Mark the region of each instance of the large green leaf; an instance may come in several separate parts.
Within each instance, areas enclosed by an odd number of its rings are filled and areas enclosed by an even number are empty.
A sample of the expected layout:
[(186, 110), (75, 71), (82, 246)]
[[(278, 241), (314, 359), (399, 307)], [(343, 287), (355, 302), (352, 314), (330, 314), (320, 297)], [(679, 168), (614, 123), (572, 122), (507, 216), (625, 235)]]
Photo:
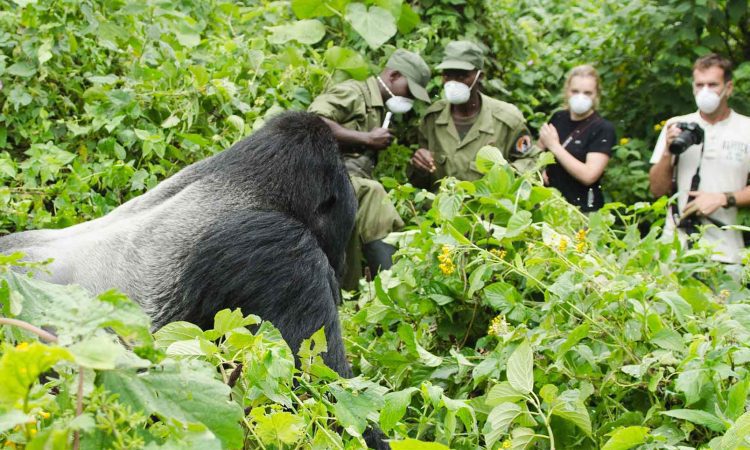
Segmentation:
[(331, 385), (330, 389), (337, 401), (334, 405), (334, 411), (338, 420), (350, 434), (355, 436), (360, 435), (365, 429), (367, 422), (367, 416), (375, 412), (382, 406), (384, 401), (382, 397), (378, 395), (370, 389), (353, 393), (337, 385)]
[(369, 66), (363, 57), (354, 50), (342, 47), (334, 46), (326, 50), (324, 57), (327, 63), (334, 69), (343, 71), (350, 75), (352, 78), (360, 80), (365, 79), (369, 74)]
[(513, 421), (521, 414), (521, 407), (515, 403), (507, 402), (498, 405), (494, 407), (488, 416), (483, 429), (485, 440), (487, 447), (491, 448), (500, 437), (507, 433), (508, 428)]
[(708, 376), (705, 370), (701, 369), (690, 369), (679, 374), (675, 382), (675, 386), (676, 390), (684, 393), (686, 401), (686, 405), (690, 405), (697, 402), (701, 397), (701, 391), (706, 381)]
[(2, 388), (0, 388), (0, 405), (19, 408), (24, 407), (19, 403), (25, 399), (32, 385), (38, 381), (39, 376), (61, 361), (74, 359), (69, 351), (64, 348), (49, 346), (36, 342), (30, 344), (22, 343), (15, 347), (11, 347), (7, 345), (0, 360), (0, 380), (2, 380)]
[(61, 345), (66, 345), (87, 336), (94, 335), (98, 329), (112, 329), (127, 342), (146, 344), (153, 341), (149, 329), (150, 320), (139, 306), (121, 294), (111, 291), (102, 294), (96, 297), (77, 285), (63, 286), (29, 278), (9, 271), (1, 276), (8, 282), (10, 289), (18, 294), (22, 309), (18, 318), (38, 326), (49, 327), (57, 334)]
[(602, 448), (602, 450), (628, 450), (645, 442), (646, 439), (650, 430), (649, 428), (640, 426), (631, 426), (618, 429), (612, 433), (610, 438)]
[(324, 17), (331, 16), (343, 11), (343, 6), (347, 4), (349, 0), (291, 0), (291, 7), (296, 16), (301, 19), (305, 19), (317, 17)]
[(489, 406), (496, 406), (502, 403), (509, 402), (515, 403), (525, 398), (525, 395), (517, 390), (507, 381), (503, 381), (492, 387), (488, 393), (485, 402)]
[(507, 373), (508, 381), (512, 387), (522, 394), (529, 394), (533, 389), (534, 384), (533, 371), (533, 352), (528, 341), (524, 340), (514, 351), (508, 360), (507, 369)]
[(290, 41), (296, 41), (303, 44), (314, 44), (320, 41), (324, 37), (326, 32), (325, 27), (319, 20), (300, 20), (288, 24), (270, 27), (265, 27), (271, 34), (268, 40), (273, 44), (284, 44)]
[(76, 363), (88, 368), (105, 370), (115, 368), (118, 361), (124, 358), (126, 351), (124, 347), (113, 340), (113, 336), (104, 335), (100, 335), (92, 338), (85, 339), (70, 346), (69, 349), (73, 355)]
[(507, 162), (502, 153), (497, 147), (487, 145), (481, 148), (476, 154), (475, 161), (477, 168), (480, 172), (484, 174), (488, 172), (496, 165), (505, 165)]
[(750, 448), (750, 412), (746, 412), (730, 427), (720, 441), (720, 450), (745, 450)]
[(388, 11), (377, 6), (373, 6), (368, 9), (363, 3), (350, 3), (347, 7), (345, 17), (354, 29), (367, 43), (373, 50), (377, 49), (397, 33), (396, 21), (393, 15)]
[(393, 441), (389, 442), (390, 446), (392, 450), (450, 450), (450, 448), (442, 444), (435, 442), (427, 442), (409, 438), (404, 440), (398, 441)]
[(517, 212), (509, 219), (505, 235), (506, 238), (516, 237), (522, 233), (531, 225), (532, 221), (532, 214), (528, 211), (522, 210)]
[(241, 427), (237, 426), (243, 415), (242, 407), (230, 399), (230, 388), (216, 378), (217, 373), (213, 365), (193, 360), (180, 361), (166, 360), (163, 364), (148, 371), (140, 373), (130, 370), (105, 371), (100, 374), (98, 382), (111, 392), (118, 394), (121, 403), (131, 406), (134, 410), (157, 415), (167, 422), (175, 421), (187, 426), (195, 423), (204, 425), (221, 440), (225, 447), (234, 448), (241, 447), (243, 435)]
[(303, 417), (294, 415), (285, 411), (277, 411), (269, 414), (254, 418), (257, 424), (255, 430), (261, 440), (267, 445), (274, 445), (283, 444), (290, 445), (294, 444), (300, 440), (304, 434), (305, 422)]
[(413, 393), (419, 391), (414, 386), (400, 391), (392, 392), (385, 395), (384, 400), (384, 405), (380, 413), (380, 425), (384, 432), (386, 433), (391, 430), (404, 415), (409, 404)]
[(592, 428), (591, 419), (583, 400), (582, 391), (575, 389), (570, 389), (558, 395), (551, 409), (551, 414), (566, 420), (576, 425), (588, 435), (592, 436)]
[(661, 414), (689, 421), (696, 424), (705, 426), (717, 432), (722, 432), (726, 430), (726, 426), (724, 422), (715, 415), (705, 411), (688, 409), (676, 409), (668, 411), (662, 411)]
[(408, 3), (403, 3), (401, 6), (401, 13), (398, 19), (397, 26), (399, 33), (403, 34), (407, 34), (411, 32), (421, 21), (420, 17), (412, 8)]

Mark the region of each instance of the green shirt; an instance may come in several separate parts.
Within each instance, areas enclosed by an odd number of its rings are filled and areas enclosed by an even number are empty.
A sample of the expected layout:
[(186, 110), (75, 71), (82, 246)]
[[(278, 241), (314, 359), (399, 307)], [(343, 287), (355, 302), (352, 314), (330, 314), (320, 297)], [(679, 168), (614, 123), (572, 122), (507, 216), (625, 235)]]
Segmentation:
[(532, 157), (536, 154), (536, 149), (530, 145), (530, 136), (522, 114), (514, 105), (480, 94), (482, 103), (480, 111), (468, 133), (461, 140), (452, 117), (449, 103), (444, 100), (438, 101), (428, 108), (420, 126), (420, 147), (426, 148), (432, 152), (436, 165), (436, 171), (430, 177), (432, 182), (446, 176), (451, 176), (464, 180), (476, 180), (483, 175), (477, 171), (475, 160), (476, 155), (481, 148), (489, 144), (500, 149), (509, 161)]
[[(344, 127), (356, 131), (367, 132), (382, 125), (385, 115), (385, 108), (376, 77), (371, 77), (364, 81), (348, 80), (330, 87), (320, 95), (316, 97), (307, 110), (338, 123)], [(347, 168), (361, 176), (370, 176), (375, 160), (376, 151), (362, 147), (350, 148), (342, 148)]]

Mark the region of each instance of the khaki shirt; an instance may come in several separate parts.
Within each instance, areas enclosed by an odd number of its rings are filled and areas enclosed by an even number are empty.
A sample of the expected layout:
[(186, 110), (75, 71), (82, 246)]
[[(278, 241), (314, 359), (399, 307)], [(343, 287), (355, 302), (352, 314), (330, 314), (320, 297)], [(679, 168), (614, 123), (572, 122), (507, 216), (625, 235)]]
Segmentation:
[(434, 103), (426, 112), (421, 124), (419, 141), (420, 147), (426, 148), (432, 152), (436, 165), (436, 173), (430, 174), (431, 182), (446, 176), (452, 176), (459, 179), (474, 181), (483, 175), (477, 171), (475, 160), (476, 155), (481, 148), (487, 145), (495, 146), (501, 150), (505, 158), (511, 161), (533, 157), (539, 152), (531, 143), (530, 135), (521, 112), (513, 105), (481, 94), (482, 105), (473, 125), (464, 138), (460, 139), (451, 114), (450, 104), (444, 100)]
[[(346, 128), (357, 131), (366, 132), (382, 126), (385, 114), (385, 108), (376, 77), (371, 77), (364, 81), (348, 80), (330, 87), (323, 93), (315, 98), (308, 110), (321, 116), (336, 122)], [(356, 148), (342, 148), (346, 165), (349, 170), (360, 176), (370, 177), (375, 160), (375, 151), (362, 147)]]

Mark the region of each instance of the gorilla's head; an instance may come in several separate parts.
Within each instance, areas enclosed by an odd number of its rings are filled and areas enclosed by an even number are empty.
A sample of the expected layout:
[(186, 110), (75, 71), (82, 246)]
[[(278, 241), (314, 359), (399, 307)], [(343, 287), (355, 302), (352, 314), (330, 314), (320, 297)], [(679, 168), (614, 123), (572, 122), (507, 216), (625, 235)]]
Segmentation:
[(281, 211), (304, 223), (314, 234), (339, 277), (343, 270), (345, 249), (353, 227), (357, 204), (353, 189), (340, 156), (337, 144), (330, 129), (317, 115), (305, 112), (285, 112), (269, 120), (263, 128), (217, 157), (227, 159), (215, 167), (222, 167), (226, 172), (217, 176), (227, 176), (231, 180), (239, 180), (249, 188), (244, 191), (253, 192), (252, 201), (256, 208)]

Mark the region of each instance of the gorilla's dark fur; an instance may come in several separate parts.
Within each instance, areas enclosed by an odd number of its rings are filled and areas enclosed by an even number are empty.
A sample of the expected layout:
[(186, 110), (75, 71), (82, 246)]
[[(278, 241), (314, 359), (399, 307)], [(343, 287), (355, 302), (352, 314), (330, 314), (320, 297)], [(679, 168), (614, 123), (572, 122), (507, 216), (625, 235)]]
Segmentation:
[(345, 354), (338, 317), (339, 289), (338, 282), (344, 266), (344, 251), (353, 227), (357, 203), (330, 129), (316, 115), (289, 111), (269, 121), (261, 130), (223, 152), (187, 167), (144, 195), (125, 203), (104, 217), (65, 229), (28, 231), (0, 238), (0, 252), (24, 251), (30, 261), (54, 258), (48, 280), (59, 284), (77, 283), (96, 293), (116, 287), (141, 304), (153, 319), (155, 329), (174, 320), (187, 320), (204, 327), (210, 327), (217, 310), (240, 307), (245, 314), (253, 313), (274, 323), (295, 353), (303, 340), (324, 325), (329, 348), (323, 360), (344, 377), (352, 375)]

